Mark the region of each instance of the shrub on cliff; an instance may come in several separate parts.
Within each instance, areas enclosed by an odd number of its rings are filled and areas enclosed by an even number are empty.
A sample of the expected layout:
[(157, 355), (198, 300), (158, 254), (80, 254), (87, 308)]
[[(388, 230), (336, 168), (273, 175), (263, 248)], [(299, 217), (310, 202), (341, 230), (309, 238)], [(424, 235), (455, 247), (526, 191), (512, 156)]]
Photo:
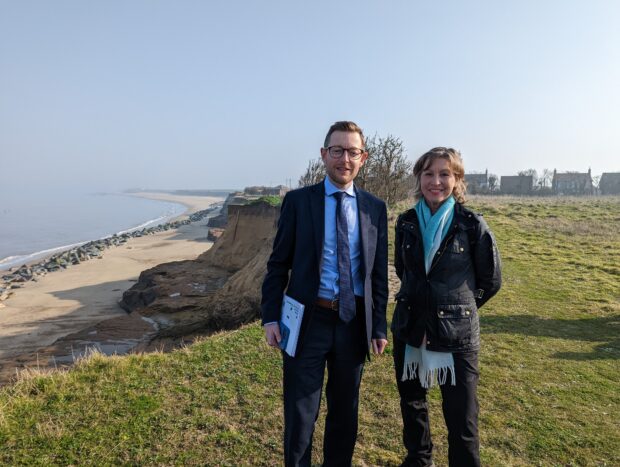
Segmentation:
[(272, 206), (280, 206), (282, 199), (280, 196), (274, 195), (269, 195), (267, 196), (262, 196), (259, 198), (251, 202), (250, 204), (258, 204), (262, 202), (266, 203)]

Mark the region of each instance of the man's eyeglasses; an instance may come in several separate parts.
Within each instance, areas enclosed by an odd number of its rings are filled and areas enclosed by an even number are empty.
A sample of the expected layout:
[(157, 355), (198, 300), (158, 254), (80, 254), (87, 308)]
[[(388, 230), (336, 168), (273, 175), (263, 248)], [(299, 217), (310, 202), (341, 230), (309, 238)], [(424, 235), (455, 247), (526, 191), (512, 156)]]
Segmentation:
[(338, 146), (332, 146), (327, 148), (330, 156), (336, 159), (342, 158), (346, 150), (348, 154), (350, 159), (355, 160), (360, 158), (364, 152), (362, 149), (356, 148), (345, 148)]

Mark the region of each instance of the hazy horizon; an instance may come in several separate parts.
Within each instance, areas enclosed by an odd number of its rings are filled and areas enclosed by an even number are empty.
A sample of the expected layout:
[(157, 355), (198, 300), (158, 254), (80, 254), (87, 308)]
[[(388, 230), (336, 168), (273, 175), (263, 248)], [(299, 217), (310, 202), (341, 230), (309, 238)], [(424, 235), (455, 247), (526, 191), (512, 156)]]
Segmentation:
[(0, 1), (0, 194), (6, 199), (24, 187), (111, 192), (140, 187), (155, 189), (226, 189), (257, 185), (296, 185), (309, 160), (317, 157), (327, 128), (336, 120), (353, 119), (370, 135), (393, 135), (402, 139), (412, 161), (433, 146), (452, 146), (462, 151), (467, 171), (511, 175), (525, 169), (586, 172), (590, 167), (593, 175), (620, 171), (620, 87), (620, 2), (526, 1), (507, 5), (489, 1), (426, 3), (406, 1), (317, 2), (305, 3), (274, 1), (247, 4), (188, 1), (80, 2)]

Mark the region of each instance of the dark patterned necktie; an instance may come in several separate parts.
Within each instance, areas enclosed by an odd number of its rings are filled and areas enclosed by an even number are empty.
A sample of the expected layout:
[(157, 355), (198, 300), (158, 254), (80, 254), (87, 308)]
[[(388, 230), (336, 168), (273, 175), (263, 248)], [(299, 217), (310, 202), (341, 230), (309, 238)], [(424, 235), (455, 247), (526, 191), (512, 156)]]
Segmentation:
[(349, 322), (355, 317), (356, 311), (355, 296), (354, 296), (352, 275), (348, 234), (348, 227), (346, 215), (343, 205), (343, 199), (346, 194), (340, 191), (333, 194), (337, 201), (336, 217), (337, 233), (337, 252), (339, 279), (339, 316), (342, 321)]

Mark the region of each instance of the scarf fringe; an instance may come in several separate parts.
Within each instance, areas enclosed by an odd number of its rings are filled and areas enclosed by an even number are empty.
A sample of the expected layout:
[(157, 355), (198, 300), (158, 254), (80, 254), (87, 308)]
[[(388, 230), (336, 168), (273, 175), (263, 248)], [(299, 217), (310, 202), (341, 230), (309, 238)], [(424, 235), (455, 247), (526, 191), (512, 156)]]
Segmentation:
[(414, 361), (406, 363), (405, 364), (403, 374), (401, 380), (402, 381), (411, 380), (415, 379), (418, 371), (418, 362)]
[(427, 370), (426, 375), (426, 386), (422, 385), (423, 387), (428, 388), (433, 386), (435, 381), (437, 381), (439, 385), (444, 385), (447, 380), (448, 373), (451, 373), (452, 376), (451, 381), (451, 385), (456, 385), (454, 365), (450, 365), (452, 366), (443, 367), (431, 370)]
[(414, 380), (418, 378), (422, 387), (426, 389), (433, 387), (436, 381), (438, 385), (443, 385), (447, 383), (448, 374), (451, 374), (451, 385), (456, 386), (456, 379), (454, 365), (451, 365), (433, 369), (425, 369), (423, 375), (419, 374), (423, 372), (419, 366), (418, 362), (411, 362), (405, 363), (404, 369), (401, 381)]

